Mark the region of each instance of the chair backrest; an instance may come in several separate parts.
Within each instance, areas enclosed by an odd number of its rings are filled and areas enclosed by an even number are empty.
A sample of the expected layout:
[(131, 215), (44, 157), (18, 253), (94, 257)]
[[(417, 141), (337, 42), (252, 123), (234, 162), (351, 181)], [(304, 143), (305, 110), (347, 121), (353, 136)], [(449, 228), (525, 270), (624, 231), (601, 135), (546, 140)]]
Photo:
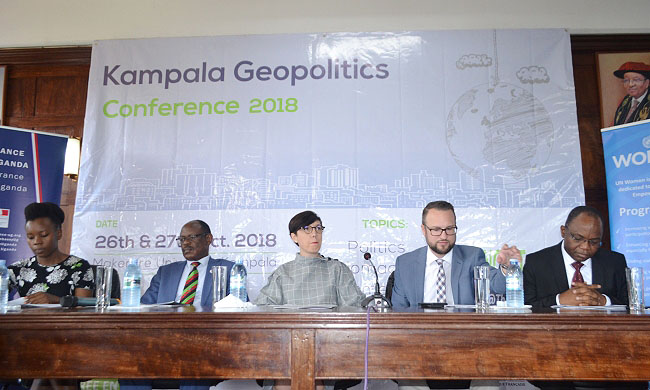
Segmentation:
[[(121, 299), (121, 292), (120, 288), (121, 284), (119, 276), (119, 272), (114, 268), (112, 268), (112, 281), (111, 294), (111, 298), (120, 299)], [(96, 275), (97, 265), (91, 265), (95, 279), (96, 281)], [(93, 291), (93, 297), (95, 297), (95, 291)]]
[(392, 291), (394, 283), (394, 270), (389, 276), (388, 281), (387, 279), (385, 294), (387, 300), (392, 303)]

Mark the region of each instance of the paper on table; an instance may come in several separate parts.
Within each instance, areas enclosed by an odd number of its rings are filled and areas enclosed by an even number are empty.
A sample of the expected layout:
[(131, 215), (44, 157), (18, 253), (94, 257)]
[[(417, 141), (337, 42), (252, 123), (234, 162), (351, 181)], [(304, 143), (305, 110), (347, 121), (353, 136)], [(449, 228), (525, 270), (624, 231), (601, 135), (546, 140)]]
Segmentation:
[(34, 304), (26, 303), (25, 298), (26, 297), (19, 297), (19, 298), (12, 300), (8, 302), (8, 306), (18, 306), (39, 307), (60, 307), (62, 306), (58, 303), (52, 304)]
[[(518, 307), (501, 306), (495, 305), (490, 305), (488, 308), (491, 310), (506, 310), (529, 309), (533, 307), (530, 305), (525, 305)], [(446, 305), (445, 308), (450, 308), (450, 309), (454, 308), (461, 309), (475, 309), (476, 305), (470, 304), (464, 304), (466, 305), (459, 304), (455, 304), (453, 305)]]
[(226, 297), (215, 303), (214, 302), (213, 308), (241, 308), (254, 307), (255, 305), (249, 302), (244, 302), (239, 299), (231, 294), (226, 296)]
[(561, 305), (554, 305), (550, 308), (556, 309), (560, 309), (583, 310), (591, 310), (612, 311), (627, 311), (627, 306), (623, 305), (598, 306), (583, 306)]
[(445, 308), (451, 308), (468, 309), (474, 309), (476, 305), (472, 304), (454, 304), (452, 305), (446, 305)]

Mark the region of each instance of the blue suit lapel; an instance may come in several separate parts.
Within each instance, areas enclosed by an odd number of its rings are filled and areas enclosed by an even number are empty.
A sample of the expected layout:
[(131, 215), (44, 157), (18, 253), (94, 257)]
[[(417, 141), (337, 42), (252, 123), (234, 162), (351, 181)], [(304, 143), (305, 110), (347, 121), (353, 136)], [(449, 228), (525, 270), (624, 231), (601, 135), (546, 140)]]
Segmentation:
[(213, 285), (212, 281), (213, 279), (211, 274), (211, 270), (212, 266), (216, 266), (219, 265), (217, 260), (213, 259), (214, 258), (209, 258), (207, 269), (204, 276), (204, 280), (201, 299), (201, 306), (212, 306)]
[(426, 266), (426, 262), (428, 247), (425, 247), (420, 250), (415, 260), (415, 266), (413, 270), (415, 273), (415, 277), (412, 279), (415, 281), (414, 286), (420, 286), (415, 289), (415, 302), (411, 302), (411, 305), (417, 307), (418, 303), (424, 302), (424, 289)]
[(455, 304), (458, 304), (457, 300), (460, 297), (459, 292), (459, 285), (460, 277), (463, 266), (463, 255), (461, 247), (456, 246), (453, 250), (452, 256), (451, 275), (451, 280), (452, 292)]
[(158, 302), (168, 302), (176, 300), (176, 294), (178, 289), (184, 268), (187, 263), (184, 261), (171, 263), (163, 275), (160, 288), (159, 298)]

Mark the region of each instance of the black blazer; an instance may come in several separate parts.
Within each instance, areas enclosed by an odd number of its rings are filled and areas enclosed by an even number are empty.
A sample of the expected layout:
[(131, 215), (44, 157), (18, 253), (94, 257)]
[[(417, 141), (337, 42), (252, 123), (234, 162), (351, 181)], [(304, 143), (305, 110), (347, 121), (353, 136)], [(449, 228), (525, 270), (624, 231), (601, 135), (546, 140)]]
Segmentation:
[[(554, 246), (546, 248), (534, 253), (527, 255), (523, 270), (524, 280), (524, 302), (535, 307), (549, 307), (556, 304), (556, 295), (569, 289), (561, 248), (562, 242)], [(626, 263), (625, 257), (621, 254), (600, 248), (592, 258), (592, 283), (601, 285), (599, 292), (609, 297), (612, 304), (628, 304), (628, 299), (625, 273)]]

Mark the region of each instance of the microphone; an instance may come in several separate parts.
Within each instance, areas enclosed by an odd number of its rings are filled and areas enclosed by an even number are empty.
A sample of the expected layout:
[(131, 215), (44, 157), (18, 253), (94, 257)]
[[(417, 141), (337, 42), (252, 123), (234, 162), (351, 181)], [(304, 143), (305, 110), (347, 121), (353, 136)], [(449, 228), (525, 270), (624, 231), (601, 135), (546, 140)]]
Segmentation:
[(374, 271), (376, 279), (375, 290), (375, 295), (380, 294), (381, 294), (380, 289), (380, 287), (378, 275), (376, 268), (372, 262), (371, 259), (371, 255), (369, 252), (365, 252), (363, 256), (366, 261), (370, 262), (371, 265)]
[[(86, 298), (68, 295), (61, 297), (60, 302), (61, 306), (64, 307), (90, 306), (95, 306), (98, 299), (94, 298)], [(111, 298), (110, 305), (116, 305), (120, 303), (117, 299)]]
[(371, 255), (369, 252), (365, 252), (363, 256), (365, 260), (369, 262), (373, 269), (375, 274), (376, 281), (375, 286), (375, 290), (374, 294), (365, 298), (361, 303), (362, 307), (374, 306), (375, 308), (383, 311), (387, 309), (392, 308), (392, 304), (387, 300), (383, 294), (381, 294), (378, 273), (376, 268), (371, 260)]

